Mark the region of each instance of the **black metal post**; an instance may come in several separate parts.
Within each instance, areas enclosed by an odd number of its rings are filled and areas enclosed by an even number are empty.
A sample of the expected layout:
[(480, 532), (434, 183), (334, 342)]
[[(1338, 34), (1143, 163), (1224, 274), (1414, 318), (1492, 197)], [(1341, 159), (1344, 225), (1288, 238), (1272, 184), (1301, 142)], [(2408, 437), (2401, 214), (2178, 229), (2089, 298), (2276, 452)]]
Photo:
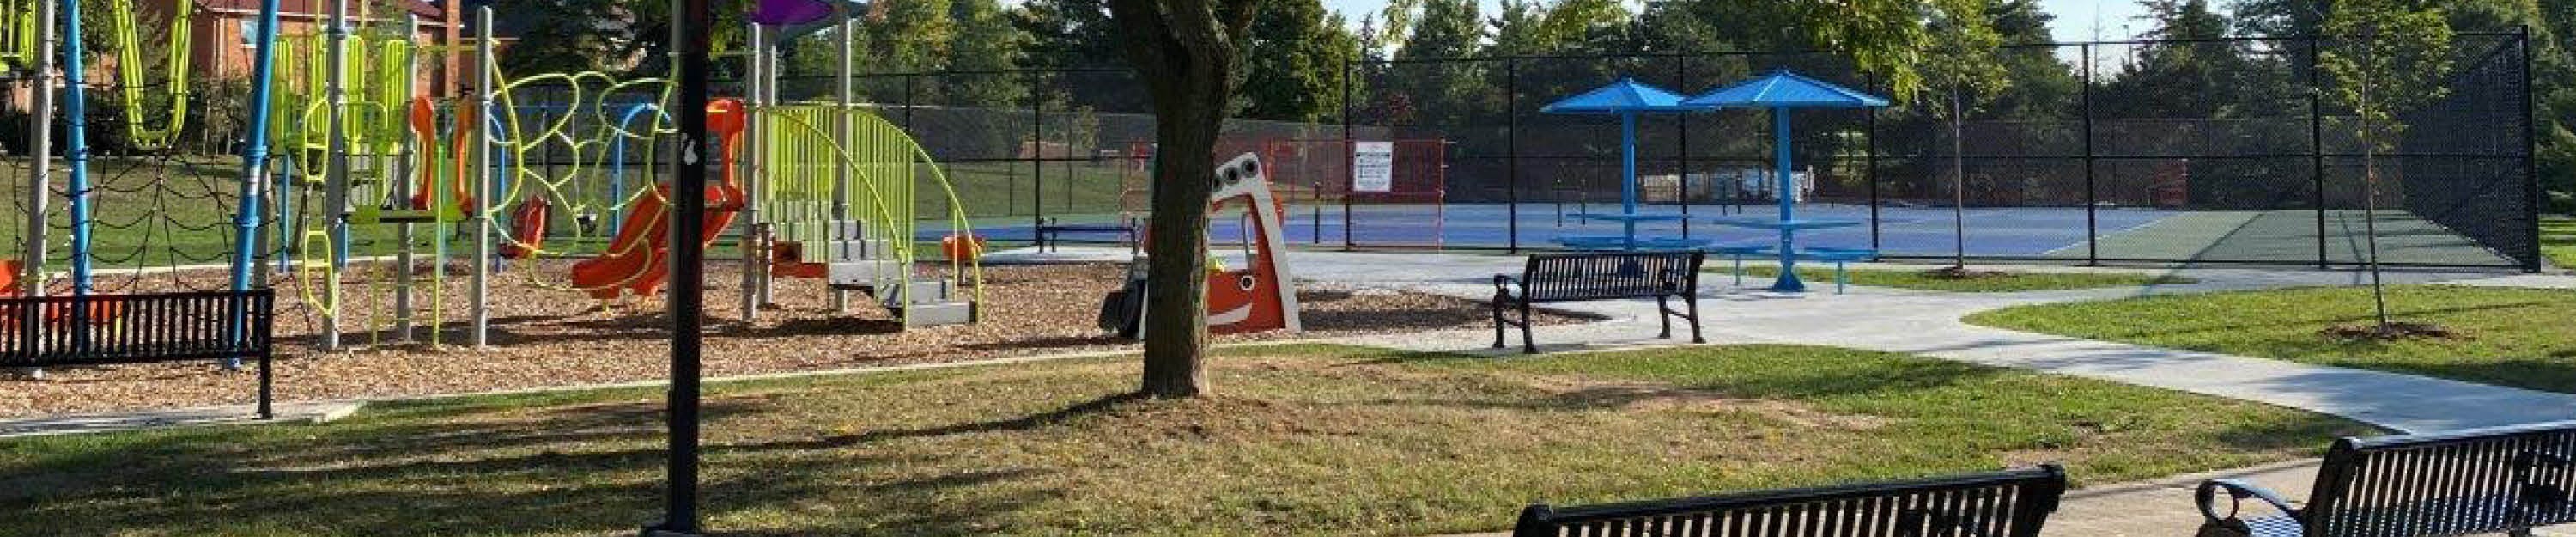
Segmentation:
[(2312, 173), (2312, 192), (2311, 197), (2317, 248), (2317, 268), (2322, 269), (2330, 267), (2329, 244), (2327, 238), (2325, 161), (2322, 134), (2323, 109), (2319, 61), (2320, 57), (2321, 37), (2310, 34), (2307, 38), (2309, 43), (2307, 80), (2309, 84), (2309, 94)]
[(2095, 73), (2093, 44), (2087, 43), (2080, 46), (2083, 63), (2080, 95), (2083, 160), (2085, 183), (2085, 208), (2087, 224), (2087, 265), (2100, 265), (2098, 210), (2099, 206), (2094, 125), (2093, 86)]
[[(1342, 157), (1345, 163), (1341, 167), (1343, 195), (1341, 199), (1343, 250), (1353, 249), (1352, 232), (1351, 200), (1356, 194), (1354, 187), (1355, 143), (1352, 121), (1352, 112), (1354, 93), (1352, 70), (1357, 68), (1357, 60), (1345, 60), (1342, 93), (1343, 102), (1341, 123), (1342, 137)], [(1318, 243), (1321, 238), (1318, 232)]]
[[(1031, 128), (1029, 145), (1032, 183), (1032, 233), (1045, 226), (1043, 185), (1043, 169), (1046, 162), (1044, 157), (1043, 133), (1044, 111), (1043, 100), (1032, 97), (1030, 101)], [(1150, 189), (1152, 171), (1149, 168), (1147, 183)], [(1153, 149), (1159, 159), (1159, 147)], [(1124, 197), (1123, 184), (1121, 197)]]
[[(1680, 205), (1680, 213), (1685, 217), (1681, 222), (1681, 235), (1685, 240), (1691, 237), (1691, 221), (1688, 217), (1691, 213), (1692, 200), (1689, 187), (1690, 157), (1689, 122), (1693, 114), (1679, 114), (1674, 117), (1676, 124), (1676, 139), (1678, 147), (1676, 182), (1678, 201)], [(1688, 56), (1676, 56), (1674, 60), (1675, 80), (1676, 87), (1688, 87)]]
[(669, 241), (671, 260), (668, 305), (671, 316), (670, 386), (667, 392), (668, 420), (667, 503), (663, 521), (644, 530), (645, 537), (699, 534), (698, 489), (702, 308), (704, 257), (702, 216), (706, 207), (707, 166), (722, 159), (710, 157), (721, 151), (708, 136), (708, 60), (713, 19), (709, 0), (674, 0), (677, 5), (672, 23), (674, 36), (678, 39), (678, 100), (676, 104), (681, 146), (680, 165), (673, 167), (673, 216), (669, 231), (679, 240)]
[(903, 74), (903, 104), (902, 116), (903, 126), (907, 129), (912, 129), (914, 120), (913, 111), (920, 105), (917, 101), (916, 86), (918, 74), (914, 73)]
[[(1865, 108), (1864, 158), (1865, 164), (1864, 175), (1868, 188), (1871, 249), (1878, 250), (1883, 248), (1881, 240), (1881, 187), (1878, 175), (1878, 121), (1880, 107)], [(1731, 190), (1737, 199), (1730, 202), (1740, 202), (1742, 197), (1741, 178), (1730, 180)], [(1875, 87), (1874, 75), (1864, 79), (1864, 87)]]
[(2535, 273), (2542, 270), (2539, 227), (2541, 204), (2540, 200), (2544, 195), (2540, 187), (2536, 159), (2537, 146), (2535, 92), (2532, 68), (2533, 55), (2531, 50), (2530, 26), (2522, 26), (2517, 37), (2520, 43), (2522, 82), (2521, 92), (2524, 151), (2519, 162), (2525, 172), (2525, 208), (2528, 254), (2523, 260), (2523, 270)]
[(1517, 102), (1517, 60), (1505, 58), (1505, 85), (1506, 153), (1507, 243), (1506, 252), (1516, 254), (1518, 250), (1518, 209), (1520, 202), (1520, 189), (1518, 161), (1518, 119), (1520, 112)]

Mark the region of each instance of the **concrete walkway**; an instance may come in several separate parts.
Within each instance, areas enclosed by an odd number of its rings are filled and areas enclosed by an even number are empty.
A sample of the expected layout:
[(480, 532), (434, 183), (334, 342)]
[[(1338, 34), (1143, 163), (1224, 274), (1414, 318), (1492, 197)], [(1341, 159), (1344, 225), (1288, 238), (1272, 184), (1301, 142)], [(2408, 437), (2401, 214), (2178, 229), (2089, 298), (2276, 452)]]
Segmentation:
[[(1974, 312), (2020, 305), (2155, 294), (2351, 283), (2366, 276), (2352, 272), (2205, 269), (2174, 271), (2199, 281), (2187, 285), (2029, 293), (1941, 293), (1855, 287), (1845, 296), (1824, 292), (1788, 295), (1758, 290), (1770, 281), (1748, 277), (1740, 289), (1721, 273), (1703, 276), (1703, 286), (1720, 288), (1703, 295), (1704, 325), (1711, 343), (1775, 343), (1837, 346), (1915, 354), (2262, 402), (2344, 417), (2404, 432), (2424, 432), (2546, 421), (2576, 420), (2576, 396), (2388, 373), (2098, 341), (1973, 326), (1959, 320)], [(1294, 262), (1301, 278), (1347, 285), (1397, 288), (1479, 299), (1490, 297), (1492, 274), (1520, 272), (1522, 258), (1510, 256), (1300, 252)], [(1611, 317), (1609, 322), (1541, 328), (1536, 332), (1545, 352), (1666, 345), (1688, 340), (1656, 340), (1652, 300), (1569, 303), (1562, 308)], [(1424, 351), (1511, 355), (1517, 351), (1489, 349), (1493, 336), (1487, 329), (1392, 336), (1369, 336), (1338, 340), (1344, 343)], [(2491, 278), (2492, 274), (2391, 272), (2391, 282), (2428, 282)]]
[(2512, 275), (2470, 278), (2441, 282), (2448, 284), (2491, 287), (2512, 287), (2542, 289), (2576, 289), (2576, 274), (2516, 274)]
[[(1856, 287), (1847, 295), (1830, 294), (1830, 282), (1809, 282), (1829, 292), (1789, 295), (1760, 291), (1770, 280), (1748, 277), (1741, 288), (1723, 273), (1703, 276), (1706, 336), (1713, 343), (1783, 343), (1840, 346), (1909, 353), (2257, 401), (2345, 417), (2407, 433), (2576, 418), (2576, 396), (2299, 363), (2086, 340), (1972, 326), (1959, 320), (1974, 312), (2021, 305), (2148, 295), (2363, 283), (2359, 272), (2239, 269), (2154, 270), (2195, 278), (2197, 283), (2153, 287), (2029, 293), (1942, 293)], [(2313, 483), (2318, 461), (2308, 460), (2094, 487), (2071, 492), (2044, 534), (2053, 537), (2167, 537), (2190, 534), (2202, 522), (2191, 496), (2199, 481), (2220, 478), (2246, 479), (2294, 498), (2303, 498)], [(1520, 257), (1465, 255), (1441, 256), (1300, 252), (1296, 261), (1300, 277), (1346, 285), (1418, 290), (1481, 300), (1491, 294), (1491, 275), (1520, 272)], [(1557, 353), (1670, 346), (1687, 340), (1657, 340), (1652, 301), (1562, 303), (1562, 309), (1608, 316), (1605, 322), (1537, 329), (1543, 352)], [(1477, 330), (1401, 336), (1347, 338), (1342, 343), (1426, 351), (1459, 352), (1502, 357), (1518, 356), (1517, 346), (1493, 351), (1491, 331)], [(2576, 277), (2391, 271), (2390, 282), (2576, 289)], [(2576, 537), (2576, 529), (2540, 530), (2543, 537)], [(2014, 266), (1999, 269), (2087, 271), (2106, 270)], [(1500, 532), (1466, 537), (1506, 537)], [(1850, 322), (1865, 313), (1868, 324)]]
[(282, 402), (275, 405), (275, 419), (258, 420), (254, 405), (238, 405), (98, 414), (61, 415), (0, 421), (0, 439), (24, 437), (109, 432), (153, 428), (219, 425), (257, 425), (286, 423), (307, 424), (330, 422), (352, 414), (364, 406), (363, 402)]

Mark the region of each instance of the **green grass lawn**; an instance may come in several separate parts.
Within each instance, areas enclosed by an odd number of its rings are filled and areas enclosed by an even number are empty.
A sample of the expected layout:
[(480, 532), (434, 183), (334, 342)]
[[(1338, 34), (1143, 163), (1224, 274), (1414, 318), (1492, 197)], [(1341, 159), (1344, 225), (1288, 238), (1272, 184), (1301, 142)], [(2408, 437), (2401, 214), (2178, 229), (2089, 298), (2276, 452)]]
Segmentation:
[(2551, 264), (2563, 269), (2576, 269), (2576, 217), (2543, 217), (2540, 227), (2542, 254), (2549, 259)]
[[(1980, 470), (2062, 460), (2081, 483), (2105, 483), (2310, 455), (2330, 436), (2369, 433), (2366, 425), (2261, 404), (1859, 350), (1739, 345), (1499, 360), (1319, 347), (1241, 349), (1213, 361), (1216, 396), (1183, 402), (1124, 399), (1137, 373), (1134, 357), (717, 385), (708, 397), (705, 503), (712, 527), (739, 535), (1415, 535), (1504, 529), (1525, 502), (1591, 502)], [(0, 527), (5, 535), (225, 535), (229, 536), (598, 535), (626, 533), (658, 511), (661, 446), (657, 390), (631, 389), (375, 405), (356, 417), (328, 425), (198, 428), (0, 441), (0, 504), (16, 506)]]
[(2105, 301), (2015, 307), (1972, 315), (1966, 320), (1980, 325), (2148, 345), (2387, 371), (2576, 394), (2576, 330), (2571, 330), (2567, 316), (2576, 309), (2576, 291), (2434, 286), (2391, 286), (2389, 300), (2395, 320), (2435, 323), (2461, 333), (2461, 337), (2445, 340), (2415, 339), (2391, 342), (2337, 339), (2320, 333), (2330, 326), (2372, 323), (2373, 305), (2367, 288), (2336, 287), (2144, 297)]
[[(2194, 283), (2192, 278), (2169, 275), (2093, 272), (2034, 272), (2008, 271), (2004, 274), (1966, 279), (1937, 277), (1925, 273), (1936, 266), (1920, 269), (1850, 269), (1849, 274), (1851, 285), (1952, 292), (2012, 292), (2066, 290)], [(1829, 266), (1820, 267), (1809, 265), (1798, 268), (1799, 276), (1813, 286), (1832, 286), (1835, 271)], [(1748, 277), (1770, 278), (1780, 273), (1777, 265), (1749, 265), (1744, 270)], [(1716, 274), (1702, 277), (1731, 277), (1731, 266), (1720, 265), (1710, 269)]]

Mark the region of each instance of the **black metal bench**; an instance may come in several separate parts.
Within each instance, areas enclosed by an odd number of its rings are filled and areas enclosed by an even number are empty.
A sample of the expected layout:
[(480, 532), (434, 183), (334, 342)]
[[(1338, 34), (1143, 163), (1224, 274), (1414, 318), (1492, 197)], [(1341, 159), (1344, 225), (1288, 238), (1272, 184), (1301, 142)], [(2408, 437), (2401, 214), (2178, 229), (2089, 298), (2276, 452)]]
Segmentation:
[(1124, 224), (1065, 224), (1055, 218), (1043, 218), (1033, 230), (1033, 241), (1040, 252), (1057, 251), (1064, 241), (1062, 236), (1069, 233), (1084, 234), (1105, 234), (1119, 236), (1133, 251), (1138, 245), (1137, 223), (1131, 220)]
[[(2268, 490), (2240, 481), (2218, 480), (2202, 483), (2195, 497), (2206, 520), (2198, 534), (2205, 537), (2437, 537), (2490, 534), (2530, 537), (2534, 528), (2576, 522), (2576, 421), (2427, 434), (2340, 439), (2328, 450), (2306, 504), (2301, 507)], [(2241, 511), (2247, 498), (2260, 500), (2278, 513), (2256, 516)]]
[[(1505, 273), (1494, 276), (1495, 293), (1491, 305), (1495, 334), (1494, 348), (1504, 348), (1506, 326), (1519, 327), (1526, 352), (1537, 353), (1530, 327), (1532, 305), (1541, 303), (1642, 298), (1656, 298), (1662, 330), (1658, 338), (1671, 338), (1673, 316), (1689, 321), (1694, 343), (1704, 343), (1699, 322), (1697, 295), (1698, 274), (1705, 253), (1694, 251), (1670, 251), (1532, 255), (1528, 258), (1524, 273), (1517, 279)], [(1685, 303), (1687, 311), (1674, 311), (1669, 302), (1676, 297)]]
[(1730, 537), (1800, 536), (1805, 537), (2036, 537), (2068, 486), (2063, 469), (2051, 466), (1917, 480), (1763, 491), (1705, 497), (1572, 507), (1530, 506), (1522, 511), (1512, 537), (1628, 536), (1632, 535)]
[(225, 291), (0, 298), (0, 368), (28, 368), (201, 360), (252, 359), (258, 363), (258, 412), (261, 418), (272, 418), (274, 291), (262, 289), (245, 292)]

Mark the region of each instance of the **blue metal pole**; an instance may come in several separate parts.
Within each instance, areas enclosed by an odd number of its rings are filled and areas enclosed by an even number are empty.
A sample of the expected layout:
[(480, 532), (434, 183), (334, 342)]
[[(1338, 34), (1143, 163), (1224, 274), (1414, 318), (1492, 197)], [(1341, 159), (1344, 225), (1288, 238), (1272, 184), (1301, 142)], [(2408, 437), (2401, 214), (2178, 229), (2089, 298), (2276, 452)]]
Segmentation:
[(1806, 289), (1795, 272), (1794, 228), (1789, 225), (1794, 219), (1795, 182), (1791, 174), (1791, 140), (1790, 109), (1783, 107), (1774, 107), (1772, 111), (1775, 129), (1776, 198), (1779, 206), (1781, 273), (1770, 290), (1784, 292), (1801, 292)]
[[(1632, 217), (1638, 214), (1636, 155), (1636, 115), (1633, 111), (1620, 113), (1622, 133), (1622, 160), (1623, 168), (1622, 199), (1623, 215)], [(1636, 220), (1626, 218), (1623, 222), (1625, 242), (1625, 248), (1632, 251), (1637, 249)]]
[[(239, 203), (235, 217), (234, 256), (230, 264), (230, 289), (237, 293), (249, 291), (261, 216), (261, 184), (267, 180), (266, 161), (268, 157), (269, 129), (272, 112), (273, 53), (278, 29), (279, 0), (264, 0), (255, 30), (255, 49), (250, 87), (251, 95), (249, 121), (243, 137), (243, 167), (238, 189)], [(227, 338), (238, 343), (246, 336), (246, 312), (236, 300), (228, 311)], [(239, 368), (238, 358), (225, 363), (228, 368)]]
[[(622, 134), (614, 137), (611, 146), (611, 187), (609, 223), (608, 230), (612, 235), (622, 228), (624, 209), (621, 203), (626, 199), (625, 190), (626, 148), (630, 138)], [(639, 103), (629, 107), (619, 120), (618, 130), (633, 134), (632, 121), (647, 111), (655, 112), (656, 117), (668, 117), (660, 113), (659, 107), (650, 103)]]
[[(65, 81), (62, 100), (67, 124), (64, 152), (69, 169), (67, 187), (71, 225), (70, 260), (75, 297), (87, 296), (92, 290), (91, 251), (91, 186), (88, 175), (89, 148), (86, 143), (86, 82), (83, 46), (80, 31), (81, 25), (80, 0), (60, 0), (62, 32), (62, 65)], [(88, 308), (76, 305), (74, 316), (79, 317)], [(86, 325), (85, 320), (76, 320), (77, 324)]]

